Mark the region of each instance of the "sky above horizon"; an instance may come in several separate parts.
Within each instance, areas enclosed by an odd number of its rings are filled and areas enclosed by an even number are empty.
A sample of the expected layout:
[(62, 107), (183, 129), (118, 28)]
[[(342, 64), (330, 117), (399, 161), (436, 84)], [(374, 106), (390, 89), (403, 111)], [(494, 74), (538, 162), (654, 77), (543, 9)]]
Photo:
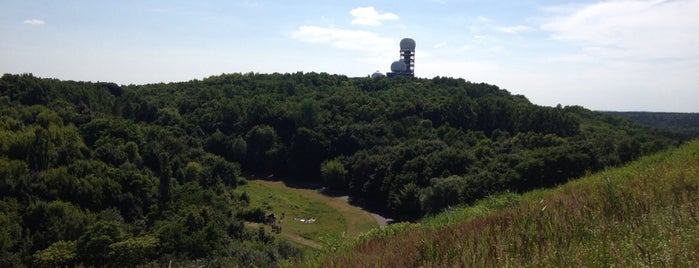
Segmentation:
[(406, 36), (416, 40), (415, 76), (427, 78), (443, 76), (496, 85), (540, 105), (580, 105), (593, 110), (622, 111), (699, 112), (699, 0), (532, 1), (441, 0), (423, 1), (160, 1), (85, 1), (16, 1), (0, 0), (0, 73), (32, 73), (36, 76), (69, 80), (116, 82), (121, 85), (185, 81), (226, 73), (267, 73), (324, 72), (360, 78), (376, 71), (390, 72), (390, 64), (399, 58), (399, 41)]

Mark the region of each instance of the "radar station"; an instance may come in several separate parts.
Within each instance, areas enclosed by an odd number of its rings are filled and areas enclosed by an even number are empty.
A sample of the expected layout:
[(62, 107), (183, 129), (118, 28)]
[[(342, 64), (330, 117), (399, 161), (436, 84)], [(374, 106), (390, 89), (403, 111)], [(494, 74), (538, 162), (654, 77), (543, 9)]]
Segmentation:
[[(408, 77), (414, 77), (415, 59), (415, 53), (416, 43), (413, 39), (409, 38), (405, 38), (400, 41), (400, 58), (396, 61), (391, 64), (391, 72), (386, 73), (386, 76), (391, 77), (401, 76)], [(384, 76), (378, 71), (371, 75), (372, 78), (379, 78)]]

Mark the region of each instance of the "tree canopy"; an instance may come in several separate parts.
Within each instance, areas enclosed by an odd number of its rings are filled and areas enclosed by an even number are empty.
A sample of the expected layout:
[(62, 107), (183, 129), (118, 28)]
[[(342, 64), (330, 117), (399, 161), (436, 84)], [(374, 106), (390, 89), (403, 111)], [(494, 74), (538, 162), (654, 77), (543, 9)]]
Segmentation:
[(0, 80), (0, 266), (52, 266), (91, 265), (130, 266), (174, 260), (206, 260), (210, 263), (236, 263), (246, 266), (268, 266), (285, 258), (300, 257), (301, 251), (266, 234), (244, 229), (243, 219), (248, 207), (247, 196), (235, 193), (233, 188), (245, 182), (240, 172), (281, 175), (293, 179), (317, 182), (390, 211), (397, 219), (412, 220), (457, 204), (469, 203), (498, 192), (523, 191), (560, 184), (585, 173), (620, 164), (677, 143), (629, 121), (576, 106), (541, 107), (496, 86), (445, 77), (429, 79), (407, 78), (353, 78), (322, 73), (266, 74), (236, 73), (177, 83), (120, 86), (112, 83), (77, 82), (38, 78), (28, 74), (5, 74)]

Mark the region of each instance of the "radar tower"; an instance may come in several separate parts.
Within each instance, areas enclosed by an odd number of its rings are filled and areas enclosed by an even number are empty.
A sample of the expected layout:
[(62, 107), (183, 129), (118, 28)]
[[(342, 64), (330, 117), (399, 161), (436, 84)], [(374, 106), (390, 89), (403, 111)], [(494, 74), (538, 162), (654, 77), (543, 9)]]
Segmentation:
[(416, 44), (414, 40), (410, 38), (405, 38), (400, 41), (400, 56), (405, 64), (407, 69), (404, 71), (411, 76), (414, 76), (415, 58), (415, 50)]

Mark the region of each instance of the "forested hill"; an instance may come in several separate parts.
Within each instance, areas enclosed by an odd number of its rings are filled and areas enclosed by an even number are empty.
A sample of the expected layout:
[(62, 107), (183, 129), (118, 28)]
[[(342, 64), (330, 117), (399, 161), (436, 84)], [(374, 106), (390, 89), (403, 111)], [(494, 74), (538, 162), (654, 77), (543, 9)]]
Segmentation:
[(697, 137), (699, 137), (699, 113), (679, 113), (657, 112), (625, 112), (603, 111), (602, 113), (626, 118), (652, 129), (654, 132), (683, 141), (687, 141)]
[(262, 232), (249, 232), (241, 221), (250, 215), (247, 196), (234, 193), (240, 171), (322, 182), (331, 189), (387, 209), (399, 219), (411, 220), (456, 204), (469, 203), (496, 192), (528, 190), (556, 185), (592, 171), (623, 163), (674, 144), (672, 140), (651, 134), (638, 124), (578, 107), (544, 107), (531, 104), (525, 97), (512, 94), (493, 85), (471, 83), (461, 79), (355, 78), (321, 73), (271, 74), (228, 74), (179, 83), (119, 86), (113, 83), (74, 82), (7, 74), (0, 79), (0, 266), (35, 265), (111, 264), (125, 266), (173, 260), (206, 260), (210, 263), (240, 263), (244, 266), (267, 266), (281, 259), (297, 256), (300, 252)]

